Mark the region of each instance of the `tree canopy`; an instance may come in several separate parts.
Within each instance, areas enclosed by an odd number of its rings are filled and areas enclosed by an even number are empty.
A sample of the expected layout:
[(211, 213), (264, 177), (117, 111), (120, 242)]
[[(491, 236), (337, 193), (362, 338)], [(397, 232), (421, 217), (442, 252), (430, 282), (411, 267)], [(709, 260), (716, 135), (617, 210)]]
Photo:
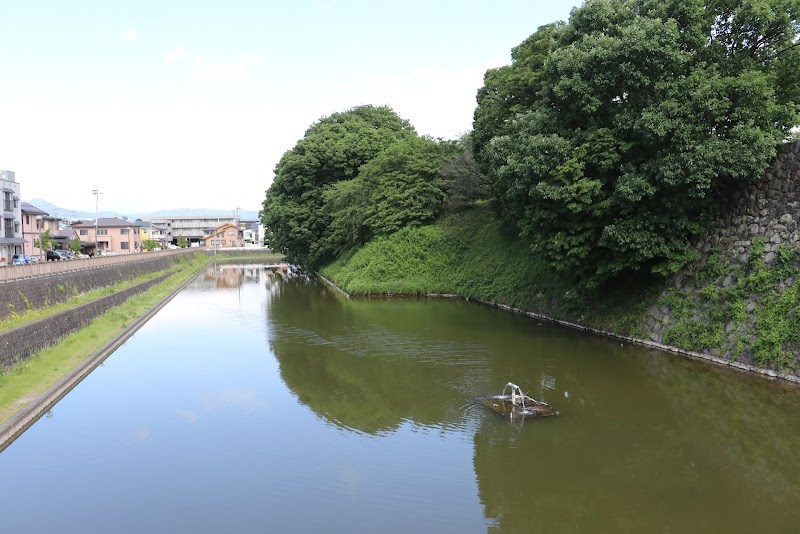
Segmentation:
[(418, 225), (431, 220), (440, 212), (444, 195), (442, 179), (438, 170), (459, 150), (455, 144), (418, 136), (412, 127), (387, 107), (362, 106), (324, 118), (314, 124), (292, 150), (286, 152), (276, 167), (274, 180), (266, 195), (262, 220), (272, 233), (270, 243), (273, 249), (284, 252), (289, 260), (311, 267), (317, 267), (375, 236), (393, 233), (403, 227)]
[(544, 26), (512, 52), (512, 65), (487, 72), (475, 112), (473, 145), (477, 162), (488, 172), (497, 212), (516, 225), (522, 235), (530, 236), (555, 267), (578, 275), (590, 286), (627, 270), (647, 269), (660, 273), (672, 272), (686, 261), (690, 253), (689, 241), (733, 182), (758, 177), (776, 156), (777, 148), (797, 123), (800, 82), (797, 41), (800, 0), (591, 0), (573, 10), (568, 23)]
[(439, 172), (446, 161), (453, 157), (458, 149), (454, 144), (437, 142), (428, 138), (416, 137), (400, 141), (390, 146), (364, 165), (355, 180), (339, 182), (328, 193), (327, 199), (332, 209), (332, 228), (350, 229), (338, 242), (340, 248), (361, 244), (376, 236), (391, 234), (407, 226), (417, 226), (434, 219), (441, 209), (445, 194), (443, 190), (444, 184)]
[(323, 191), (340, 181), (354, 179), (357, 175), (360, 167), (397, 140), (417, 135), (412, 126), (387, 107), (362, 106), (322, 118), (310, 127), (295, 147), (285, 153), (275, 168), (275, 177), (264, 199), (262, 222), (272, 231), (271, 248), (286, 254), (289, 260), (305, 265), (316, 266), (331, 258), (333, 252), (327, 240), (330, 222), (330, 210), (323, 210)]

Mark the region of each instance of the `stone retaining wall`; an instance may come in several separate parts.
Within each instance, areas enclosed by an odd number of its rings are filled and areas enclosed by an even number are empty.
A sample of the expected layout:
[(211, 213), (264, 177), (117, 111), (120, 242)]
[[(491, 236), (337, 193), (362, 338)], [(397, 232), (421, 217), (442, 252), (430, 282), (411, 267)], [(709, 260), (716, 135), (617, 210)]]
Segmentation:
[(714, 246), (719, 246), (733, 262), (747, 264), (750, 247), (756, 239), (763, 238), (766, 264), (771, 264), (780, 245), (786, 243), (794, 247), (800, 245), (800, 229), (797, 224), (800, 219), (800, 140), (784, 146), (778, 158), (767, 172), (757, 180), (743, 186), (732, 195), (727, 205), (722, 208), (720, 217), (709, 225), (706, 236), (696, 245), (699, 252), (707, 254)]
[(166, 274), (154, 279), (147, 281), (73, 308), (0, 334), (0, 365), (8, 367), (47, 347), (54, 345), (69, 334), (87, 326), (94, 318), (123, 303), (128, 299), (137, 294), (143, 292), (167, 278), (170, 274)]
[[(707, 226), (706, 234), (695, 244), (700, 259), (671, 278), (660, 302), (651, 306), (644, 329), (649, 342), (659, 344), (669, 339), (676, 327), (674, 312), (665, 302), (669, 302), (671, 297), (681, 296), (684, 307), (687, 299), (692, 303), (692, 321), (711, 332), (710, 323), (711, 313), (719, 315), (720, 307), (714, 299), (743, 289), (742, 282), (753, 268), (750, 261), (756, 243), (762, 243), (765, 268), (772, 266), (781, 247), (800, 248), (800, 141), (784, 146), (774, 164), (758, 179), (741, 185), (729, 195), (726, 205), (721, 207), (720, 215)], [(721, 340), (705, 352), (706, 357), (737, 362), (747, 366), (755, 366), (752, 349), (760, 339), (756, 320), (760, 310), (798, 282), (790, 276), (777, 285), (774, 294), (752, 293), (742, 296), (744, 313), (733, 317), (724, 316), (724, 332), (717, 336)], [(800, 357), (790, 345), (784, 344), (784, 354), (800, 366)], [(708, 270), (701, 276), (702, 271), (712, 265), (717, 265), (716, 279), (709, 279)], [(795, 305), (789, 312), (789, 318), (798, 312)]]

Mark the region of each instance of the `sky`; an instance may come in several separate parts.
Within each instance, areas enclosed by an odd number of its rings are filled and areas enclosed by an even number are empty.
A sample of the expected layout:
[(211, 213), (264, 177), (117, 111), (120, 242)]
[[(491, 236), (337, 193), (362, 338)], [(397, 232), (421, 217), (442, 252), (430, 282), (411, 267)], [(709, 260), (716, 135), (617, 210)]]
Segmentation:
[(476, 96), (486, 70), (510, 64), (510, 51), (543, 24), (566, 19), (581, 0), (407, 0), (403, 2), (348, 0), (143, 0), (120, 2), (77, 0), (0, 0), (0, 169), (15, 171), (23, 201), (40, 198), (69, 210), (141, 213), (182, 208), (259, 211), (280, 155), (293, 148), (311, 125), (322, 117), (365, 104), (389, 106), (423, 134), (450, 140), (470, 131)]

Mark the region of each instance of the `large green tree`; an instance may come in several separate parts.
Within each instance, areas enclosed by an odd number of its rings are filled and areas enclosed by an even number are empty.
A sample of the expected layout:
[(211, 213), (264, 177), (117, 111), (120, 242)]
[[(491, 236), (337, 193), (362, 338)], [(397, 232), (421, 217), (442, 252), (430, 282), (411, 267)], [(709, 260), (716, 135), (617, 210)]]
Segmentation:
[[(750, 0), (705, 2), (698, 0), (590, 0), (572, 11), (568, 24), (542, 28), (526, 42), (550, 42), (545, 60), (531, 63), (529, 94), (538, 95), (524, 112), (517, 105), (495, 120), (497, 135), (474, 145), (488, 168), (499, 212), (518, 225), (520, 232), (533, 238), (555, 267), (577, 274), (590, 286), (621, 272), (645, 268), (658, 273), (672, 272), (690, 257), (689, 240), (733, 183), (759, 176), (776, 156), (777, 148), (797, 123), (800, 80), (797, 43), (800, 0)], [(476, 110), (476, 130), (487, 106), (497, 109), (498, 96)]]
[(484, 84), (479, 90), (477, 96), (478, 105), (475, 110), (473, 128), (471, 138), (474, 148), (474, 157), (482, 171), (487, 170), (489, 164), (483, 151), (492, 138), (511, 132), (511, 120), (518, 114), (528, 112), (542, 104), (544, 64), (556, 43), (556, 38), (564, 25), (561, 21), (540, 27), (536, 32), (511, 51), (511, 65), (488, 70), (484, 76)]
[(418, 226), (431, 221), (443, 210), (445, 194), (445, 182), (440, 172), (444, 164), (452, 159), (461, 150), (456, 143), (443, 142), (424, 137), (411, 137), (392, 144), (364, 165), (355, 179), (339, 182), (325, 194), (326, 208), (330, 213), (331, 242), (337, 254), (350, 248), (364, 243), (375, 236), (391, 234), (406, 226)]
[(331, 211), (324, 209), (324, 193), (338, 182), (354, 179), (362, 166), (396, 141), (417, 136), (412, 126), (387, 107), (361, 106), (339, 113), (321, 119), (310, 127), (295, 147), (285, 153), (275, 168), (275, 176), (263, 202), (262, 221), (272, 234), (270, 245), (272, 249), (286, 254), (288, 260), (310, 267), (316, 267), (333, 258), (337, 250), (331, 241)]

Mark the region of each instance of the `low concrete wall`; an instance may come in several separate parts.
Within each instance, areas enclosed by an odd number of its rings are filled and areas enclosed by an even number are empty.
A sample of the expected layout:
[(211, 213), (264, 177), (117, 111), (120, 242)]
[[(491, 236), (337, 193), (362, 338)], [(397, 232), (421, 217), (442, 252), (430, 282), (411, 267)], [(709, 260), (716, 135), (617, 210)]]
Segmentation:
[(133, 279), (141, 275), (169, 269), (177, 260), (176, 256), (154, 256), (134, 262), (119, 263), (82, 270), (76, 270), (38, 278), (20, 279), (0, 285), (0, 321), (13, 313), (22, 314), (30, 310), (63, 302), (73, 296), (100, 288), (108, 287), (117, 283)]
[[(29, 310), (63, 302), (73, 296), (133, 279), (141, 275), (170, 269), (175, 262), (183, 260), (184, 253), (128, 255), (129, 261), (119, 261), (86, 269), (78, 269), (35, 278), (19, 279), (0, 284), (0, 320), (14, 313), (24, 313)], [(28, 357), (37, 351), (53, 345), (68, 334), (84, 327), (94, 318), (138, 293), (143, 292), (164, 279), (166, 275), (49, 317), (0, 334), (0, 365), (8, 367)], [(263, 256), (264, 249), (240, 249), (220, 251), (215, 254), (203, 249), (183, 249), (188, 252), (204, 254), (212, 260), (232, 257)], [(246, 261), (264, 261), (254, 258)], [(74, 262), (58, 262), (66, 264)]]
[(106, 296), (79, 306), (5, 332), (0, 333), (0, 365), (8, 367), (30, 356), (38, 351), (56, 344), (69, 334), (87, 326), (93, 319), (112, 308), (118, 306), (133, 296), (146, 290), (165, 279), (170, 274), (167, 274)]
[(22, 279), (43, 277), (63, 274), (75, 271), (88, 270), (116, 265), (146, 261), (158, 258), (184, 255), (188, 253), (203, 252), (199, 249), (182, 249), (156, 252), (124, 254), (65, 261), (41, 261), (35, 264), (27, 265), (6, 265), (0, 264), (0, 283), (17, 281)]

